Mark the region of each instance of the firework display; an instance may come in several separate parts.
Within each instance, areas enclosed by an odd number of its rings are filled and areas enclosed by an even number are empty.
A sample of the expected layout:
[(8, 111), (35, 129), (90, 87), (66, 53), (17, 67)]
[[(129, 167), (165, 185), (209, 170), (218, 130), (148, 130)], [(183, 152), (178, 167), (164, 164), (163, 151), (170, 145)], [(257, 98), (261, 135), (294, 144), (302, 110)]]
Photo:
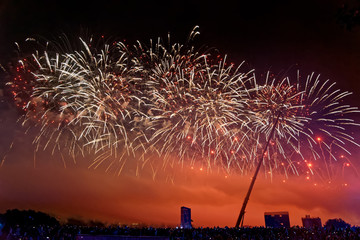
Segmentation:
[[(335, 84), (328, 81), (320, 82), (320, 75), (315, 76), (311, 74), (303, 82), (298, 73), (297, 80), (292, 83), (287, 76), (278, 82), (273, 76), (272, 80), (268, 73), (264, 85), (254, 84), (255, 88), (249, 94), (250, 101), (249, 106), (252, 110), (250, 125), (254, 130), (257, 141), (256, 146), (262, 146), (265, 139), (271, 138), (270, 132), (277, 118), (279, 118), (278, 124), (275, 127), (274, 137), (271, 139), (270, 144), (265, 156), (268, 161), (264, 161), (265, 168), (271, 173), (273, 169), (278, 169), (287, 176), (289, 172), (292, 174), (299, 174), (299, 171), (313, 174), (313, 168), (312, 160), (322, 159), (325, 168), (328, 168), (328, 162), (339, 160), (335, 154), (334, 145), (340, 151), (350, 154), (346, 147), (349, 143), (355, 146), (359, 146), (351, 135), (347, 133), (349, 125), (358, 126), (353, 119), (344, 117), (352, 113), (358, 112), (358, 108), (340, 104), (342, 100), (352, 93), (346, 92), (342, 92), (338, 89), (335, 89)], [(253, 152), (254, 156), (258, 155), (257, 149), (253, 148)], [(301, 163), (306, 168), (298, 168)]]
[[(191, 41), (199, 33), (195, 27), (186, 44), (164, 42), (160, 39), (154, 44), (151, 40), (149, 46), (139, 42), (131, 47), (119, 42), (98, 44), (80, 39), (80, 46), (76, 49), (61, 47), (57, 44), (50, 44), (30, 56), (20, 60), (9, 86), (18, 107), (23, 110), (22, 123), (25, 127), (35, 129), (38, 133), (34, 139), (36, 149), (48, 149), (65, 151), (75, 158), (77, 154), (93, 154), (92, 167), (107, 163), (109, 168), (117, 164), (120, 173), (127, 159), (142, 159), (144, 165), (148, 156), (153, 156), (165, 166), (175, 161), (181, 164), (198, 164), (210, 171), (216, 167), (232, 172), (248, 173), (254, 169), (263, 145), (271, 137), (264, 163), (266, 173), (278, 172), (284, 175), (308, 173), (313, 174), (315, 170), (308, 164), (313, 160), (318, 160), (327, 170), (332, 161), (340, 160), (333, 152), (334, 147), (348, 154), (347, 144), (358, 145), (347, 128), (358, 125), (350, 116), (359, 110), (342, 102), (350, 93), (335, 89), (335, 83), (321, 80), (319, 76), (309, 75), (305, 81), (299, 76), (294, 80), (287, 77), (277, 78), (268, 74), (260, 84), (254, 70), (244, 72), (242, 64), (238, 66), (228, 63), (226, 56), (221, 56), (208, 49), (197, 50)], [(270, 131), (276, 122), (275, 135), (270, 137)]]

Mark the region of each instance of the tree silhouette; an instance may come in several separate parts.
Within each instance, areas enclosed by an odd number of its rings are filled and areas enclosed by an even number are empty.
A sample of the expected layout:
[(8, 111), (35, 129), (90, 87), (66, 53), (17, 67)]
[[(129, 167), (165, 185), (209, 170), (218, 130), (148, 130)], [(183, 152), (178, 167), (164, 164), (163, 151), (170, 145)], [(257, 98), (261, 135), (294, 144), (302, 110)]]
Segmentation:
[(335, 219), (330, 219), (325, 223), (325, 227), (331, 229), (331, 228), (336, 229), (341, 229), (350, 228), (351, 225), (347, 223), (343, 220), (341, 218), (337, 218)]

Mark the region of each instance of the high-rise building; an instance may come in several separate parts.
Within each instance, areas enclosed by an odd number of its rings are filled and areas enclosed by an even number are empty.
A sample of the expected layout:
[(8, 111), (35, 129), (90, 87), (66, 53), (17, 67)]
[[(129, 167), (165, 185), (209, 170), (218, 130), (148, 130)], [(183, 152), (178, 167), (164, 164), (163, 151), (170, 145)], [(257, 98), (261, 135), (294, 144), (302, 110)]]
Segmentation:
[(310, 215), (306, 215), (305, 218), (302, 218), (303, 227), (306, 228), (313, 228), (317, 227), (321, 228), (322, 227), (321, 220), (319, 217), (315, 218), (311, 218)]
[(192, 223), (191, 216), (191, 209), (183, 206), (181, 208), (181, 228), (190, 229), (192, 228), (191, 221)]
[(286, 228), (290, 228), (289, 213), (284, 211), (282, 212), (265, 212), (264, 215), (265, 219), (265, 223), (266, 227), (279, 228), (285, 227)]

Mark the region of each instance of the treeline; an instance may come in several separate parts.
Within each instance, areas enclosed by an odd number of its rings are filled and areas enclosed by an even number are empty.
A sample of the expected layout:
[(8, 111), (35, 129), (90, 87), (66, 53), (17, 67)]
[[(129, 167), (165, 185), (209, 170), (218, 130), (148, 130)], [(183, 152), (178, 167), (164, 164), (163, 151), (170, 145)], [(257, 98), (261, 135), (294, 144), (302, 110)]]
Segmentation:
[(360, 239), (360, 227), (350, 227), (350, 225), (341, 219), (331, 219), (326, 222), (324, 227), (304, 228), (299, 227), (283, 228), (248, 227), (240, 228), (218, 228), (194, 228), (190, 229), (174, 228), (157, 228), (141, 226), (134, 227), (124, 226), (105, 226), (105, 224), (99, 221), (92, 221), (86, 222), (82, 220), (71, 218), (63, 223), (59, 222), (56, 218), (45, 213), (32, 210), (22, 210), (15, 209), (9, 210), (0, 215), (0, 240), (67, 240), (75, 240), (82, 236), (89, 235), (132, 236), (165, 237), (171, 240), (184, 239), (204, 240), (215, 239), (293, 239), (297, 240), (310, 239)]
[(13, 228), (20, 226), (24, 228), (32, 228), (35, 226), (39, 226), (43, 225), (55, 227), (62, 225), (84, 226), (91, 227), (106, 227), (106, 224), (102, 222), (97, 220), (93, 220), (85, 221), (81, 219), (73, 218), (68, 218), (65, 222), (61, 222), (53, 216), (43, 212), (31, 210), (11, 209), (0, 215), (0, 230), (4, 228), (4, 227)]

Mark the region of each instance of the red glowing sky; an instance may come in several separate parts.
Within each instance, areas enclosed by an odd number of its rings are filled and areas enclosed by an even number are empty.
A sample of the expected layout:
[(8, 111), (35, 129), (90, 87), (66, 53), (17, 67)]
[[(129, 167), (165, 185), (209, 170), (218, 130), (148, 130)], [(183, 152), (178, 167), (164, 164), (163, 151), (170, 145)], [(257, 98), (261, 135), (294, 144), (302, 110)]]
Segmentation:
[[(160, 170), (154, 180), (147, 165), (141, 172), (141, 176), (136, 177), (134, 173), (130, 171), (125, 172), (119, 176), (113, 176), (100, 169), (94, 170), (86, 168), (84, 160), (79, 160), (76, 165), (68, 161), (67, 168), (62, 167), (62, 161), (55, 156), (45, 159), (46, 154), (38, 154), (35, 169), (30, 146), (19, 144), (8, 154), (8, 158), (0, 170), (0, 212), (13, 208), (26, 209), (33, 209), (53, 214), (62, 220), (72, 217), (88, 220), (99, 220), (111, 223), (119, 223), (123, 224), (140, 223), (159, 226), (174, 226), (179, 225), (180, 217), (180, 206), (186, 206), (192, 208), (192, 216), (194, 226), (234, 226), (243, 200), (250, 182), (250, 176), (227, 175), (220, 173), (208, 173), (204, 170), (178, 167), (177, 170), (164, 172)], [(360, 208), (360, 191), (358, 178), (348, 176), (346, 180), (347, 186), (343, 186), (344, 178), (331, 184), (318, 183), (315, 187), (316, 180), (306, 180), (305, 176), (293, 177), (283, 182), (283, 178), (274, 176), (272, 181), (261, 172), (261, 176), (256, 183), (248, 205), (244, 224), (254, 226), (264, 226), (264, 211), (289, 211), (291, 225), (301, 225), (301, 218), (308, 214), (321, 218), (323, 222), (331, 218), (341, 218), (354, 225), (360, 225), (360, 213), (354, 210)], [(168, 175), (173, 176), (173, 181), (165, 181)], [(353, 175), (354, 171), (347, 168), (348, 175)]]

